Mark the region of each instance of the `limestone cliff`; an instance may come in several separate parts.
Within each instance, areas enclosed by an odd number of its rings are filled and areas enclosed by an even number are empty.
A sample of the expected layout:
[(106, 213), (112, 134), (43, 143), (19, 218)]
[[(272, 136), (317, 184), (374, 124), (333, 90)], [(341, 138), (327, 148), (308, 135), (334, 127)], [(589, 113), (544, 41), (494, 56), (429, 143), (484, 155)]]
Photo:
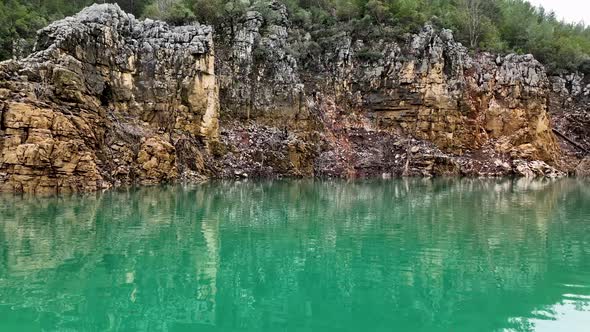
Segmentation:
[(562, 161), (563, 140), (554, 135), (551, 117), (572, 92), (568, 84), (548, 77), (542, 65), (530, 55), (473, 54), (454, 40), (452, 32), (427, 26), (415, 35), (376, 38), (357, 36), (344, 29), (317, 35), (291, 25), (286, 7), (274, 1), (265, 13), (251, 10), (233, 24), (213, 28), (199, 24), (177, 27), (150, 20), (140, 21), (113, 5), (92, 5), (73, 17), (58, 21), (39, 32), (35, 52), (22, 60), (0, 63), (0, 191), (51, 192), (87, 191), (134, 183), (147, 184), (209, 178), (305, 176), (335, 177), (468, 175), (473, 176), (526, 175), (561, 176), (559, 169), (571, 171)]
[(22, 61), (11, 61), (0, 64), (0, 190), (32, 192), (63, 192), (96, 190), (126, 183), (156, 183), (175, 180), (180, 177), (199, 177), (204, 171), (200, 150), (206, 150), (208, 141), (217, 135), (218, 90), (214, 73), (214, 58), (211, 26), (172, 27), (162, 22), (137, 20), (114, 5), (92, 5), (75, 16), (54, 23), (39, 32), (35, 52)]
[[(547, 113), (550, 84), (543, 66), (530, 55), (497, 56), (485, 53), (473, 55), (453, 38), (451, 31), (426, 27), (418, 34), (395, 38), (363, 38), (346, 31), (327, 31), (318, 36), (291, 26), (286, 8), (277, 1), (270, 5), (271, 14), (264, 16), (254, 11), (248, 12), (233, 29), (234, 33), (221, 31), (223, 42), (218, 43), (217, 67), (220, 80), (222, 140), (230, 146), (228, 156), (223, 160), (225, 168), (237, 168), (236, 173), (247, 171), (254, 174), (278, 173), (292, 175), (360, 176), (429, 175), (503, 175), (523, 172), (529, 161), (540, 160), (536, 173), (559, 174), (544, 163), (555, 165), (561, 154)], [(234, 118), (251, 119), (252, 126), (231, 124)], [(265, 145), (255, 137), (263, 135), (275, 143)], [(277, 159), (288, 163), (272, 163)]]

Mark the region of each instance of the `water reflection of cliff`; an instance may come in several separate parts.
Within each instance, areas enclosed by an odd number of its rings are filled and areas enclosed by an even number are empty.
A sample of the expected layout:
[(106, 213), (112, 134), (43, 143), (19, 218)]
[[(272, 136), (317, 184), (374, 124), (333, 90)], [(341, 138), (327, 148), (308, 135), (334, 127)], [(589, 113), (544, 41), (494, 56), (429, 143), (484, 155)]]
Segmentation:
[(488, 323), (487, 330), (506, 328), (525, 330), (532, 311), (563, 301), (565, 293), (590, 291), (586, 288), (569, 289), (570, 285), (590, 286), (590, 226), (585, 222), (590, 216), (590, 188), (576, 181), (543, 182), (472, 180), (402, 180), (387, 182), (341, 182), (287, 181), (255, 183), (220, 182), (187, 188), (173, 187), (144, 189), (74, 197), (40, 198), (0, 196), (0, 317), (11, 316), (36, 328), (119, 330), (171, 330), (194, 327), (222, 330), (246, 329), (251, 330), (390, 330), (393, 325), (415, 330), (439, 330), (467, 331), (482, 330), (482, 315), (500, 317)]

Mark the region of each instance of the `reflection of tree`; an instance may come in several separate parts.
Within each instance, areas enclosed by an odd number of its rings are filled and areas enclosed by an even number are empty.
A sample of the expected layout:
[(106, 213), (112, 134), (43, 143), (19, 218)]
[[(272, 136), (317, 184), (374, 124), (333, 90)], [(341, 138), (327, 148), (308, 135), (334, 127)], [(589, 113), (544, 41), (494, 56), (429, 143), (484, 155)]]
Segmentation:
[[(584, 223), (590, 212), (590, 189), (574, 181), (540, 182), (503, 180), (403, 180), (387, 182), (284, 181), (252, 183), (218, 182), (188, 188), (172, 187), (143, 189), (84, 196), (53, 198), (18, 198), (0, 195), (0, 317), (6, 316), (4, 303), (30, 313), (49, 328), (57, 327), (80, 329), (93, 325), (105, 330), (160, 330), (196, 324), (220, 327), (275, 330), (289, 328), (325, 330), (330, 327), (356, 331), (370, 322), (376, 330), (399, 325), (407, 329), (482, 330), (482, 314), (503, 319), (489, 322), (488, 330), (509, 327), (527, 330), (507, 323), (511, 317), (526, 317), (535, 309), (561, 301), (563, 293), (572, 292), (555, 285), (588, 283), (575, 277), (590, 275), (590, 226)], [(527, 327), (526, 320), (517, 323)]]

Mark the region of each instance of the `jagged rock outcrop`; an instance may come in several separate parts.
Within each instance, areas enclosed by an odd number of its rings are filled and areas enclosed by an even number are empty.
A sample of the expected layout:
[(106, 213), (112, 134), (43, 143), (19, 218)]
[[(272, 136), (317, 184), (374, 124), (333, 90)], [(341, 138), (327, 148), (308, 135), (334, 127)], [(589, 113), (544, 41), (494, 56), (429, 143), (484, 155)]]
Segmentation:
[[(278, 129), (288, 131), (290, 139), (305, 141), (308, 146), (302, 164), (315, 175), (345, 176), (404, 175), (488, 175), (519, 174), (514, 160), (541, 160), (553, 165), (559, 160), (559, 147), (553, 133), (547, 110), (550, 84), (543, 66), (530, 55), (495, 56), (487, 53), (471, 55), (465, 47), (455, 41), (451, 32), (426, 26), (420, 33), (401, 40), (374, 39), (360, 39), (343, 29), (323, 39), (291, 26), (284, 7), (278, 2), (273, 2), (268, 20), (257, 12), (248, 12), (237, 25), (234, 39), (227, 41), (228, 33), (224, 33), (224, 42), (218, 51), (218, 65), (221, 75), (221, 115), (253, 118), (257, 125), (266, 124), (266, 132)], [(267, 150), (250, 146), (247, 154), (234, 153), (230, 159), (240, 156), (255, 162), (272, 158)], [(314, 143), (305, 137), (315, 127), (321, 127)], [(223, 131), (229, 136), (239, 136), (232, 132), (233, 123), (229, 120)], [(416, 153), (408, 151), (415, 146), (425, 147)], [(313, 45), (322, 45), (321, 50), (309, 51)], [(299, 57), (292, 56), (293, 50), (300, 50)], [(244, 131), (243, 125), (236, 125), (236, 131)], [(287, 146), (286, 138), (281, 144)]]
[(258, 117), (281, 118), (295, 114), (305, 107), (303, 97), (303, 85), (299, 76), (297, 59), (290, 53), (289, 34), (288, 28), (290, 24), (286, 7), (278, 2), (272, 2), (269, 9), (274, 14), (266, 18), (260, 13), (256, 11), (248, 11), (233, 29), (235, 33), (228, 31), (219, 31), (223, 36), (216, 39), (221, 52), (217, 53), (216, 61), (219, 78), (221, 94), (220, 98), (224, 106), (224, 111), (222, 115), (228, 118), (254, 118)]
[(206, 171), (190, 163), (178, 164), (177, 145), (185, 146), (187, 142), (194, 147), (191, 156), (181, 156), (183, 160), (195, 159), (200, 150), (206, 151), (209, 141), (217, 139), (218, 89), (214, 72), (214, 57), (211, 27), (199, 25), (172, 27), (162, 22), (148, 20), (140, 21), (120, 10), (117, 5), (104, 4), (88, 7), (76, 15), (54, 23), (39, 31), (36, 51), (23, 60), (0, 63), (0, 190), (22, 192), (63, 192), (96, 190), (124, 183), (159, 183), (185, 176), (200, 176)]
[[(35, 192), (89, 191), (124, 184), (153, 184), (185, 179), (299, 176), (342, 177), (445, 176), (495, 176), (510, 175), (560, 177), (576, 168), (565, 166), (551, 121), (558, 123), (558, 129), (569, 124), (555, 119), (555, 109), (584, 103), (583, 79), (572, 77), (548, 78), (542, 65), (529, 55), (472, 54), (453, 38), (452, 32), (427, 26), (415, 35), (376, 38), (360, 37), (345, 29), (315, 34), (291, 25), (286, 7), (276, 0), (262, 13), (251, 9), (233, 25), (223, 24), (216, 30), (200, 24), (178, 27), (151, 20), (140, 21), (113, 5), (94, 5), (71, 17), (54, 23), (39, 32), (36, 50), (24, 59), (0, 63), (0, 191)], [(577, 126), (580, 140), (586, 133)]]
[(354, 101), (353, 106), (368, 114), (376, 128), (402, 133), (433, 142), (444, 151), (462, 154), (469, 150), (475, 150), (495, 140), (503, 139), (497, 150), (502, 153), (519, 152), (521, 144), (531, 144), (535, 150), (532, 158), (551, 160), (555, 157), (556, 147), (546, 110), (548, 82), (542, 65), (530, 56), (511, 55), (504, 57), (497, 57), (487, 54), (471, 57), (465, 48), (453, 40), (452, 33), (446, 29), (439, 33), (428, 25), (421, 33), (413, 37), (404, 45), (376, 45), (372, 52), (385, 55), (380, 59), (362, 63), (355, 59), (355, 53), (368, 46), (358, 41), (346, 53), (348, 57), (342, 62), (350, 64), (340, 70), (347, 72), (338, 76), (350, 77), (341, 82), (350, 82), (341, 88)]

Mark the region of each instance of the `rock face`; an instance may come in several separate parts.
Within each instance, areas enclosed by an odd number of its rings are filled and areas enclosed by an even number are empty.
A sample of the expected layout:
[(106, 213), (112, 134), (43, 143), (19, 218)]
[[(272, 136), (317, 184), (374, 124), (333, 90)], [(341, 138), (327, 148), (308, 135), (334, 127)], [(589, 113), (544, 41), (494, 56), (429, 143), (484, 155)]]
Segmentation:
[[(515, 160), (541, 160), (555, 166), (560, 154), (547, 111), (550, 83), (542, 65), (530, 55), (496, 56), (484, 53), (473, 56), (459, 43), (455, 42), (451, 32), (427, 26), (418, 34), (397, 40), (354, 37), (345, 30), (325, 32), (329, 37), (315, 36), (291, 26), (285, 7), (275, 1), (269, 8), (272, 14), (265, 17), (257, 12), (249, 11), (237, 25), (232, 39), (228, 40), (229, 32), (223, 32), (223, 43), (219, 43), (217, 65), (220, 78), (221, 118), (251, 118), (255, 123), (250, 129), (226, 120), (222, 130), (223, 141), (230, 145), (228, 160), (246, 159), (255, 164), (266, 160), (265, 169), (272, 168), (273, 152), (254, 144), (247, 146), (237, 138), (249, 131), (288, 132), (282, 140), (274, 138), (281, 154), (293, 156), (289, 142), (300, 141), (306, 146), (297, 156), (300, 167), (277, 165), (275, 172), (288, 175), (295, 174), (351, 177), (385, 175), (494, 175), (519, 174)], [(226, 161), (224, 168), (232, 168), (235, 163)], [(293, 50), (302, 50), (296, 57)]]
[[(35, 53), (20, 61), (9, 61), (0, 64), (0, 190), (22, 192), (62, 192), (95, 190), (125, 183), (156, 183), (175, 180), (180, 177), (199, 177), (206, 171), (201, 166), (186, 161), (195, 159), (218, 134), (218, 88), (214, 72), (214, 58), (211, 26), (171, 27), (164, 23), (149, 20), (141, 21), (121, 11), (117, 5), (92, 5), (75, 16), (54, 23), (39, 32)], [(188, 152), (184, 147), (179, 153), (177, 147), (192, 146), (190, 156), (180, 156), (184, 163), (178, 164), (178, 154)]]
[(112, 5), (92, 5), (73, 17), (58, 21), (39, 32), (35, 53), (21, 60), (0, 63), (0, 191), (47, 192), (89, 191), (130, 183), (150, 184), (215, 177), (225, 178), (299, 176), (344, 177), (443, 176), (562, 176), (561, 140), (555, 138), (549, 113), (558, 125), (562, 125), (554, 110), (566, 107), (568, 98), (580, 106), (584, 88), (573, 88), (575, 78), (548, 78), (542, 65), (529, 55), (496, 56), (485, 53), (473, 55), (453, 38), (452, 32), (426, 26), (418, 34), (392, 38), (358, 37), (344, 29), (316, 34), (292, 26), (286, 7), (276, 0), (264, 11), (250, 10), (232, 26), (225, 24), (216, 29), (201, 25), (174, 27), (152, 20), (139, 21)]
[(289, 52), (290, 45), (288, 27), (290, 23), (285, 6), (277, 2), (272, 2), (269, 9), (272, 15), (265, 19), (262, 14), (256, 11), (248, 11), (234, 29), (236, 33), (220, 30), (217, 35), (234, 36), (230, 39), (216, 38), (220, 50), (217, 54), (217, 70), (220, 80), (221, 94), (220, 98), (224, 108), (223, 116), (230, 118), (240, 117), (245, 118), (257, 118), (261, 117), (282, 118), (296, 114), (305, 107), (303, 97), (303, 85), (299, 76), (297, 60)]

